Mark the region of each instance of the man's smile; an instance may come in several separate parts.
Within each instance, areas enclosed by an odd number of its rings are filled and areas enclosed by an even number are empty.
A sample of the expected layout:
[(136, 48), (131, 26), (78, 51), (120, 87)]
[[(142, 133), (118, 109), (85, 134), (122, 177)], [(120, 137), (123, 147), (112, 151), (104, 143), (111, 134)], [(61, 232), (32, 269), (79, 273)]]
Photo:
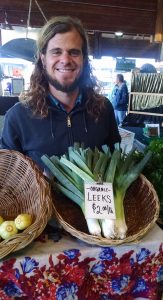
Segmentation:
[(72, 72), (76, 69), (71, 69), (73, 68), (69, 69), (65, 68), (67, 69), (63, 68), (56, 68), (56, 70), (62, 73), (65, 73)]

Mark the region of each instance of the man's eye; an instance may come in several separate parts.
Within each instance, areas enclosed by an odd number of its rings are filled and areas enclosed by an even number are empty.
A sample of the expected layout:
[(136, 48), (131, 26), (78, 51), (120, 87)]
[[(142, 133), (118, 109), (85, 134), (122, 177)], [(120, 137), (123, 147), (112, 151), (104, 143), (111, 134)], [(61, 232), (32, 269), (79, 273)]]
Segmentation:
[(53, 50), (52, 53), (51, 51), (52, 55), (56, 56), (61, 55), (62, 52), (61, 51), (56, 49), (57, 50)]
[(76, 49), (73, 49), (69, 51), (69, 54), (72, 56), (76, 56), (74, 57), (79, 56), (81, 55), (81, 51)]

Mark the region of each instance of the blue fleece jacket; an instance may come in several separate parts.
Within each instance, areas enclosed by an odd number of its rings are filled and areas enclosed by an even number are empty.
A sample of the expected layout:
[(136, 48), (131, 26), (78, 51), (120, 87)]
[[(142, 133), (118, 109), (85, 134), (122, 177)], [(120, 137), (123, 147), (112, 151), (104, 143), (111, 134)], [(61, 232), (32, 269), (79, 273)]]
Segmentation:
[(112, 99), (112, 103), (115, 110), (122, 111), (127, 111), (128, 101), (129, 100), (128, 89), (126, 84), (125, 82), (119, 87), (117, 86), (115, 90), (115, 92)]
[(30, 157), (39, 165), (41, 169), (45, 169), (40, 157), (44, 154), (50, 155), (61, 155), (67, 152), (69, 146), (72, 146), (74, 142), (83, 142), (86, 147), (91, 147), (92, 149), (96, 146), (100, 148), (104, 144), (108, 144), (113, 151), (114, 144), (120, 141), (120, 136), (117, 128), (112, 105), (106, 98), (106, 107), (100, 120), (96, 123), (92, 117), (87, 113), (84, 100), (76, 105), (74, 109), (69, 113), (68, 113), (55, 105), (50, 104), (48, 108), (49, 112), (46, 118), (33, 117), (31, 110), (20, 102), (16, 104), (8, 110), (5, 117), (4, 128), (3, 127), (1, 142), (2, 148), (16, 150)]

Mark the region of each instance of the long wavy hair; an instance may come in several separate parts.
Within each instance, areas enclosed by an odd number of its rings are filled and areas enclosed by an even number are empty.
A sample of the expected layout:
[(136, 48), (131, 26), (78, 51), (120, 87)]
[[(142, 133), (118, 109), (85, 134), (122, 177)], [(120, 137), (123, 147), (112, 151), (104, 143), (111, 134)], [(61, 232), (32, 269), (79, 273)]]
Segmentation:
[(75, 28), (80, 35), (83, 41), (82, 46), (82, 52), (84, 60), (83, 71), (81, 75), (79, 87), (81, 92), (83, 92), (87, 98), (86, 106), (88, 113), (92, 115), (96, 121), (98, 120), (105, 105), (105, 101), (104, 97), (100, 93), (100, 86), (96, 78), (93, 74), (88, 55), (88, 38), (86, 33), (81, 22), (78, 18), (73, 18), (69, 16), (58, 16), (52, 18), (44, 25), (39, 34), (37, 42), (37, 55), (34, 69), (31, 76), (30, 81), (30, 86), (28, 91), (24, 92), (20, 95), (20, 99), (23, 103), (28, 105), (32, 110), (34, 115), (39, 116), (43, 118), (48, 115), (48, 108), (47, 97), (49, 90), (49, 86), (45, 75), (44, 70), (40, 56), (40, 54), (46, 54), (48, 43), (56, 34), (61, 33), (65, 33), (70, 31)]

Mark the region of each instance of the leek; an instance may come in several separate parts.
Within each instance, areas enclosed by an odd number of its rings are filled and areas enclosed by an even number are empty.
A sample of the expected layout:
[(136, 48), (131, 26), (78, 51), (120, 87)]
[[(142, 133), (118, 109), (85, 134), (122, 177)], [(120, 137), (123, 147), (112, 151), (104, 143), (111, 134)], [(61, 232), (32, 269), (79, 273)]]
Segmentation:
[[(84, 194), (84, 183), (91, 183), (89, 182), (95, 183), (92, 172), (90, 170), (84, 162), (82, 164), (81, 158), (78, 153), (74, 152), (77, 151), (71, 147), (69, 149), (69, 155), (68, 159), (64, 154), (60, 159), (52, 157), (50, 159), (47, 155), (43, 155), (41, 159), (44, 163), (50, 170), (53, 175), (57, 178), (58, 182), (51, 181), (54, 188), (60, 191), (78, 205), (79, 205), (84, 215), (85, 215)], [(98, 220), (91, 218), (85, 218), (86, 220), (88, 229), (90, 234), (98, 236), (101, 236), (101, 228)], [(82, 194), (80, 186), (78, 185), (79, 179), (83, 181)], [(85, 152), (80, 147), (80, 154), (82, 151), (82, 157), (85, 158)], [(77, 166), (79, 165), (82, 169)], [(66, 170), (69, 169), (69, 171)]]
[[(124, 208), (123, 204), (126, 192), (129, 187), (138, 177), (142, 171), (144, 167), (150, 158), (153, 152), (149, 151), (146, 155), (138, 164), (134, 165), (134, 159), (133, 161), (134, 154), (133, 150), (125, 157), (123, 154), (120, 159), (121, 161), (121, 168), (117, 169), (117, 173), (115, 174), (115, 178), (113, 183), (114, 197), (115, 205), (116, 219), (114, 220), (105, 220), (104, 226), (105, 232), (105, 236), (108, 237), (120, 239), (124, 239), (126, 237), (127, 231), (127, 225), (125, 219), (125, 215)], [(130, 160), (130, 164), (128, 163)], [(110, 236), (109, 234), (110, 231)]]
[(120, 152), (122, 151), (116, 147), (113, 153), (111, 154), (109, 147), (105, 145), (102, 146), (102, 151), (95, 147), (94, 151), (89, 148), (84, 149), (77, 142), (73, 147), (69, 147), (68, 152), (60, 157), (55, 156), (49, 157), (46, 155), (42, 155), (42, 160), (46, 166), (49, 168), (54, 177), (51, 184), (57, 189), (64, 194), (78, 205), (79, 205), (85, 216), (84, 190), (84, 183), (96, 183), (99, 178), (103, 182), (111, 182), (113, 185), (113, 191), (114, 197), (116, 218), (115, 220), (105, 219), (100, 220), (96, 219), (86, 218), (86, 220), (89, 232), (94, 235), (101, 236), (101, 233), (105, 238), (120, 239), (125, 239), (127, 232), (127, 227), (125, 219), (124, 205), (123, 204), (126, 192), (131, 183), (136, 180), (142, 171), (145, 165), (151, 156), (150, 150), (141, 161), (136, 164), (134, 160), (134, 151), (129, 152), (127, 155)]

